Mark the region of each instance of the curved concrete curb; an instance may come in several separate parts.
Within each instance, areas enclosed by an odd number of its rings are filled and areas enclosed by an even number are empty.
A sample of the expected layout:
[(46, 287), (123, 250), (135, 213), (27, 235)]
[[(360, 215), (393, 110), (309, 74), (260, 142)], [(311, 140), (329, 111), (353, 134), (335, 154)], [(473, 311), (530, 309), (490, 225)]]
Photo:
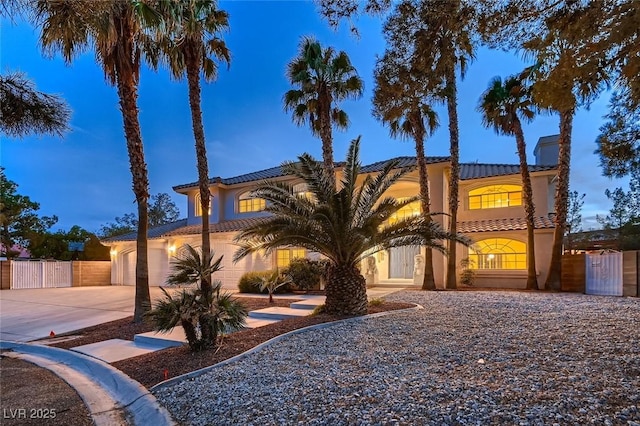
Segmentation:
[[(124, 420), (133, 425), (176, 425), (166, 409), (160, 405), (152, 394), (140, 384), (115, 368), (104, 362), (88, 356), (70, 351), (46, 346), (5, 341), (0, 341), (0, 350), (6, 350), (13, 351), (15, 357), (21, 358), (53, 371), (75, 388), (87, 405), (97, 424), (111, 425), (115, 419)], [(103, 399), (108, 397), (109, 401)]]
[(367, 315), (317, 324), (294, 330), (284, 334), (279, 335), (260, 344), (238, 355), (210, 366), (181, 375), (172, 378), (152, 386), (149, 391), (153, 392), (177, 382), (197, 377), (213, 369), (221, 367), (230, 363), (238, 361), (260, 350), (265, 347), (284, 339), (290, 336), (308, 331), (327, 328), (340, 324), (352, 322), (362, 321), (367, 319), (399, 313), (415, 311), (424, 309), (424, 307), (418, 304), (414, 304), (415, 306), (411, 308), (401, 309), (376, 313)]

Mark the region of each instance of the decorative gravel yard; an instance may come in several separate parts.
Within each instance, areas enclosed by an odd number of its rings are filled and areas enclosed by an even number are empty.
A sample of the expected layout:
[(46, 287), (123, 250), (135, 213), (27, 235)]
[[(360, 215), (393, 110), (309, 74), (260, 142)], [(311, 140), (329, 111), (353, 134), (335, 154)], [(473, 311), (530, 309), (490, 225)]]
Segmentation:
[(386, 301), (419, 303), (426, 309), (340, 324), (291, 336), (238, 361), (214, 369), (196, 378), (154, 390), (154, 394), (170, 411), (176, 420), (185, 424), (265, 425), (286, 424), (323, 425), (416, 424), (507, 424), (540, 425), (592, 424), (640, 426), (640, 299), (529, 292), (432, 292), (404, 291), (387, 296)]

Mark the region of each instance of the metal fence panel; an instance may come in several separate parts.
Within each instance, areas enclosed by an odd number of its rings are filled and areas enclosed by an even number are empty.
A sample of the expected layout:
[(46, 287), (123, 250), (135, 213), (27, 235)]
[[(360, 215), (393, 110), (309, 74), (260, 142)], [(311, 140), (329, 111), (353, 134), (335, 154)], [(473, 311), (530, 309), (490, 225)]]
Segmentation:
[(43, 287), (47, 288), (72, 287), (72, 262), (43, 262), (42, 267)]
[(621, 296), (623, 295), (623, 253), (588, 254), (586, 261), (586, 294)]
[(11, 289), (18, 289), (49, 288), (62, 287), (72, 287), (72, 262), (32, 261), (15, 261), (11, 263)]

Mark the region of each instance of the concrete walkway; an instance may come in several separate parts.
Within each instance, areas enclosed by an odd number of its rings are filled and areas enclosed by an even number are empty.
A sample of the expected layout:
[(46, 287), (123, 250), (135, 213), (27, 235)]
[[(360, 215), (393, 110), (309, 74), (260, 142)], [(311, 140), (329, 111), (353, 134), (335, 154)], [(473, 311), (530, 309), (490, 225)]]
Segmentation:
[(5, 351), (2, 355), (22, 359), (52, 371), (68, 383), (77, 391), (89, 410), (96, 426), (127, 425), (147, 425), (162, 426), (175, 424), (166, 409), (159, 405), (155, 398), (147, 389), (118, 370), (99, 360), (74, 352), (45, 346), (0, 340), (0, 350)]

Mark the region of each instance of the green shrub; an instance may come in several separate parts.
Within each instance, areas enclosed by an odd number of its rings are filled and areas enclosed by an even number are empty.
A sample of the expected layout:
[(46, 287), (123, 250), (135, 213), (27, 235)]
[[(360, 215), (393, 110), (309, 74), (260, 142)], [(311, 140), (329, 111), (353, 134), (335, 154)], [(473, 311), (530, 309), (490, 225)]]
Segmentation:
[[(239, 292), (242, 293), (268, 294), (268, 289), (261, 290), (260, 288), (265, 279), (269, 279), (274, 274), (275, 270), (269, 270), (265, 271), (254, 271), (243, 274), (238, 283)], [(287, 284), (276, 288), (275, 294), (289, 293), (293, 290), (291, 284)]]
[(315, 307), (310, 315), (311, 316), (313, 316), (321, 314), (326, 312), (326, 308), (324, 304), (322, 304)]
[(373, 298), (369, 300), (369, 306), (375, 307), (376, 306), (380, 306), (385, 303), (385, 299), (383, 298)]
[(460, 260), (460, 266), (462, 269), (460, 275), (460, 283), (465, 286), (473, 286), (475, 279), (475, 272), (473, 268), (475, 262), (468, 258), (464, 258)]
[(324, 263), (320, 261), (315, 261), (304, 258), (297, 258), (292, 260), (289, 266), (285, 268), (282, 272), (293, 284), (294, 288), (298, 290), (319, 290), (321, 279), (324, 273)]

